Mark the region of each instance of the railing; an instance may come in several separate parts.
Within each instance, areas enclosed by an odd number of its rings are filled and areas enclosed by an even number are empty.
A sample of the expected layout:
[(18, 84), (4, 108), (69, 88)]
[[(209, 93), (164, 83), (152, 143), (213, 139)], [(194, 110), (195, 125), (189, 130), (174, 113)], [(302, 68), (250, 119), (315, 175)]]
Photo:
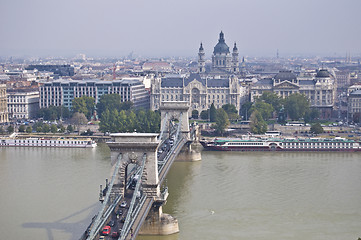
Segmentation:
[[(139, 179), (138, 180), (135, 188), (133, 194), (132, 198), (127, 215), (126, 219), (125, 220), (121, 234), (119, 238), (120, 240), (124, 240), (126, 236), (127, 236), (132, 225), (131, 223), (130, 225), (131, 218), (134, 222), (134, 216), (133, 212), (135, 204), (138, 191), (139, 191), (141, 184), (142, 181), (141, 180), (144, 169), (146, 158), (146, 154), (144, 154), (141, 168), (139, 175)], [(142, 206), (142, 205), (137, 204), (137, 209)], [(144, 196), (146, 197), (145, 193)], [(139, 214), (139, 209), (138, 212)]]
[(101, 209), (98, 214), (91, 231), (87, 239), (88, 240), (93, 240), (98, 233), (101, 227), (106, 221), (110, 214), (117, 205), (122, 197), (120, 194), (111, 205), (106, 209), (107, 205), (109, 204), (109, 200), (114, 183), (121, 164), (122, 155), (120, 154), (117, 161), (112, 177), (111, 181), (109, 185), (108, 190)]

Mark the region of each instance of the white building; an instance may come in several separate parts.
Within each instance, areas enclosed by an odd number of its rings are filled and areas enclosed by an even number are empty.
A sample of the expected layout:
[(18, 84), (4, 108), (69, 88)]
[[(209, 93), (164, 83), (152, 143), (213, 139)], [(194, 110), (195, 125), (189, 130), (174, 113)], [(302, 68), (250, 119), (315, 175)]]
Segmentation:
[(9, 116), (14, 119), (27, 119), (35, 117), (37, 112), (39, 108), (39, 92), (38, 90), (30, 89), (15, 89), (13, 90), (8, 90), (7, 98), (8, 100), (7, 106), (8, 110)]

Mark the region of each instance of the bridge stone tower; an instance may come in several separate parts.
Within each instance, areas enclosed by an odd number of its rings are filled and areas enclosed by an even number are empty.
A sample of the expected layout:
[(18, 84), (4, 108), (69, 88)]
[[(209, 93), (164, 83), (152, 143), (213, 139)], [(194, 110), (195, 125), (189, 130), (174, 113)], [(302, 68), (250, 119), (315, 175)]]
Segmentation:
[[(177, 161), (197, 161), (201, 160), (201, 153), (198, 145), (195, 141), (198, 134), (193, 134), (192, 137), (190, 133), (189, 122), (189, 117), (188, 113), (190, 107), (188, 101), (169, 101), (167, 102), (161, 102), (160, 108), (161, 114), (161, 119), (162, 123), (161, 123), (162, 131), (169, 134), (170, 130), (170, 121), (176, 119), (180, 121), (181, 125), (180, 132), (187, 141), (186, 143), (177, 157)], [(194, 126), (193, 133), (198, 132), (199, 129), (198, 126)], [(194, 147), (192, 150), (192, 145)]]
[(132, 164), (142, 165), (143, 154), (146, 154), (146, 158), (142, 181), (143, 191), (147, 193), (147, 195), (155, 197), (159, 196), (160, 192), (158, 182), (159, 182), (158, 175), (158, 165), (156, 153), (159, 143), (157, 139), (158, 134), (154, 133), (115, 133), (111, 135), (113, 142), (106, 142), (111, 151), (112, 173), (115, 167), (115, 162), (117, 162), (119, 156), (122, 154), (121, 165), (113, 188), (114, 194), (124, 194), (127, 165)]
[(190, 137), (189, 122), (188, 110), (189, 112), (189, 103), (186, 101), (170, 101), (166, 102), (161, 102), (160, 108), (159, 109), (161, 113), (161, 132), (165, 132), (169, 133), (170, 129), (170, 125), (169, 121), (172, 120), (179, 120), (181, 123), (181, 130), (180, 128), (181, 134), (187, 139), (191, 138)]
[(160, 190), (160, 185), (158, 169), (158, 163), (157, 152), (160, 141), (157, 138), (159, 134), (153, 133), (115, 133), (110, 135), (112, 138), (112, 142), (106, 142), (111, 151), (112, 172), (114, 172), (119, 157), (121, 157), (121, 165), (116, 176), (117, 177), (112, 189), (112, 195), (113, 199), (120, 194), (124, 196), (126, 190), (127, 168), (129, 164), (135, 164), (139, 166), (143, 165), (143, 158), (145, 154), (146, 156), (143, 172), (141, 179), (141, 184), (143, 191), (147, 197), (154, 199), (153, 207), (150, 209), (147, 217), (140, 231), (140, 234), (151, 235), (166, 235), (179, 232), (178, 221), (169, 214), (163, 213), (162, 206), (165, 203), (167, 195), (165, 196)]

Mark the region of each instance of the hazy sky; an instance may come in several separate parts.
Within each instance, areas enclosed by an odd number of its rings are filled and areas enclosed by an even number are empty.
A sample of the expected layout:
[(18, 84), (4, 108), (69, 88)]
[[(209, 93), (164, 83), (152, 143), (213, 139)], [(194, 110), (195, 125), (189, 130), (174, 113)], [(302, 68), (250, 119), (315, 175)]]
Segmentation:
[(241, 56), (275, 56), (278, 48), (280, 55), (305, 54), (335, 56), (333, 55), (345, 56), (347, 51), (354, 55), (361, 55), (361, 0), (194, 0), (4, 0), (0, 0), (0, 56), (19, 55), (34, 55), (38, 56), (59, 55), (67, 56), (82, 53), (93, 56), (111, 56), (118, 57), (127, 56), (132, 50), (136, 55), (147, 56), (197, 56), (199, 45), (202, 40), (206, 53), (206, 57), (210, 57), (218, 40), (219, 32), (223, 30), (226, 42), (230, 49), (236, 41)]

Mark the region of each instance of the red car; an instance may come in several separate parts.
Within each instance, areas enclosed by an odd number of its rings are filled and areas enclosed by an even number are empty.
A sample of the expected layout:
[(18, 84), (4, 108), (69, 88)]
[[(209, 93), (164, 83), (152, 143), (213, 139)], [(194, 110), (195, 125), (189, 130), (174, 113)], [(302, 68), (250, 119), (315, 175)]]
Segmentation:
[(102, 235), (109, 235), (111, 230), (111, 227), (109, 226), (105, 226), (102, 231)]
[(117, 232), (112, 232), (111, 237), (114, 238), (118, 238), (119, 237), (119, 233)]

